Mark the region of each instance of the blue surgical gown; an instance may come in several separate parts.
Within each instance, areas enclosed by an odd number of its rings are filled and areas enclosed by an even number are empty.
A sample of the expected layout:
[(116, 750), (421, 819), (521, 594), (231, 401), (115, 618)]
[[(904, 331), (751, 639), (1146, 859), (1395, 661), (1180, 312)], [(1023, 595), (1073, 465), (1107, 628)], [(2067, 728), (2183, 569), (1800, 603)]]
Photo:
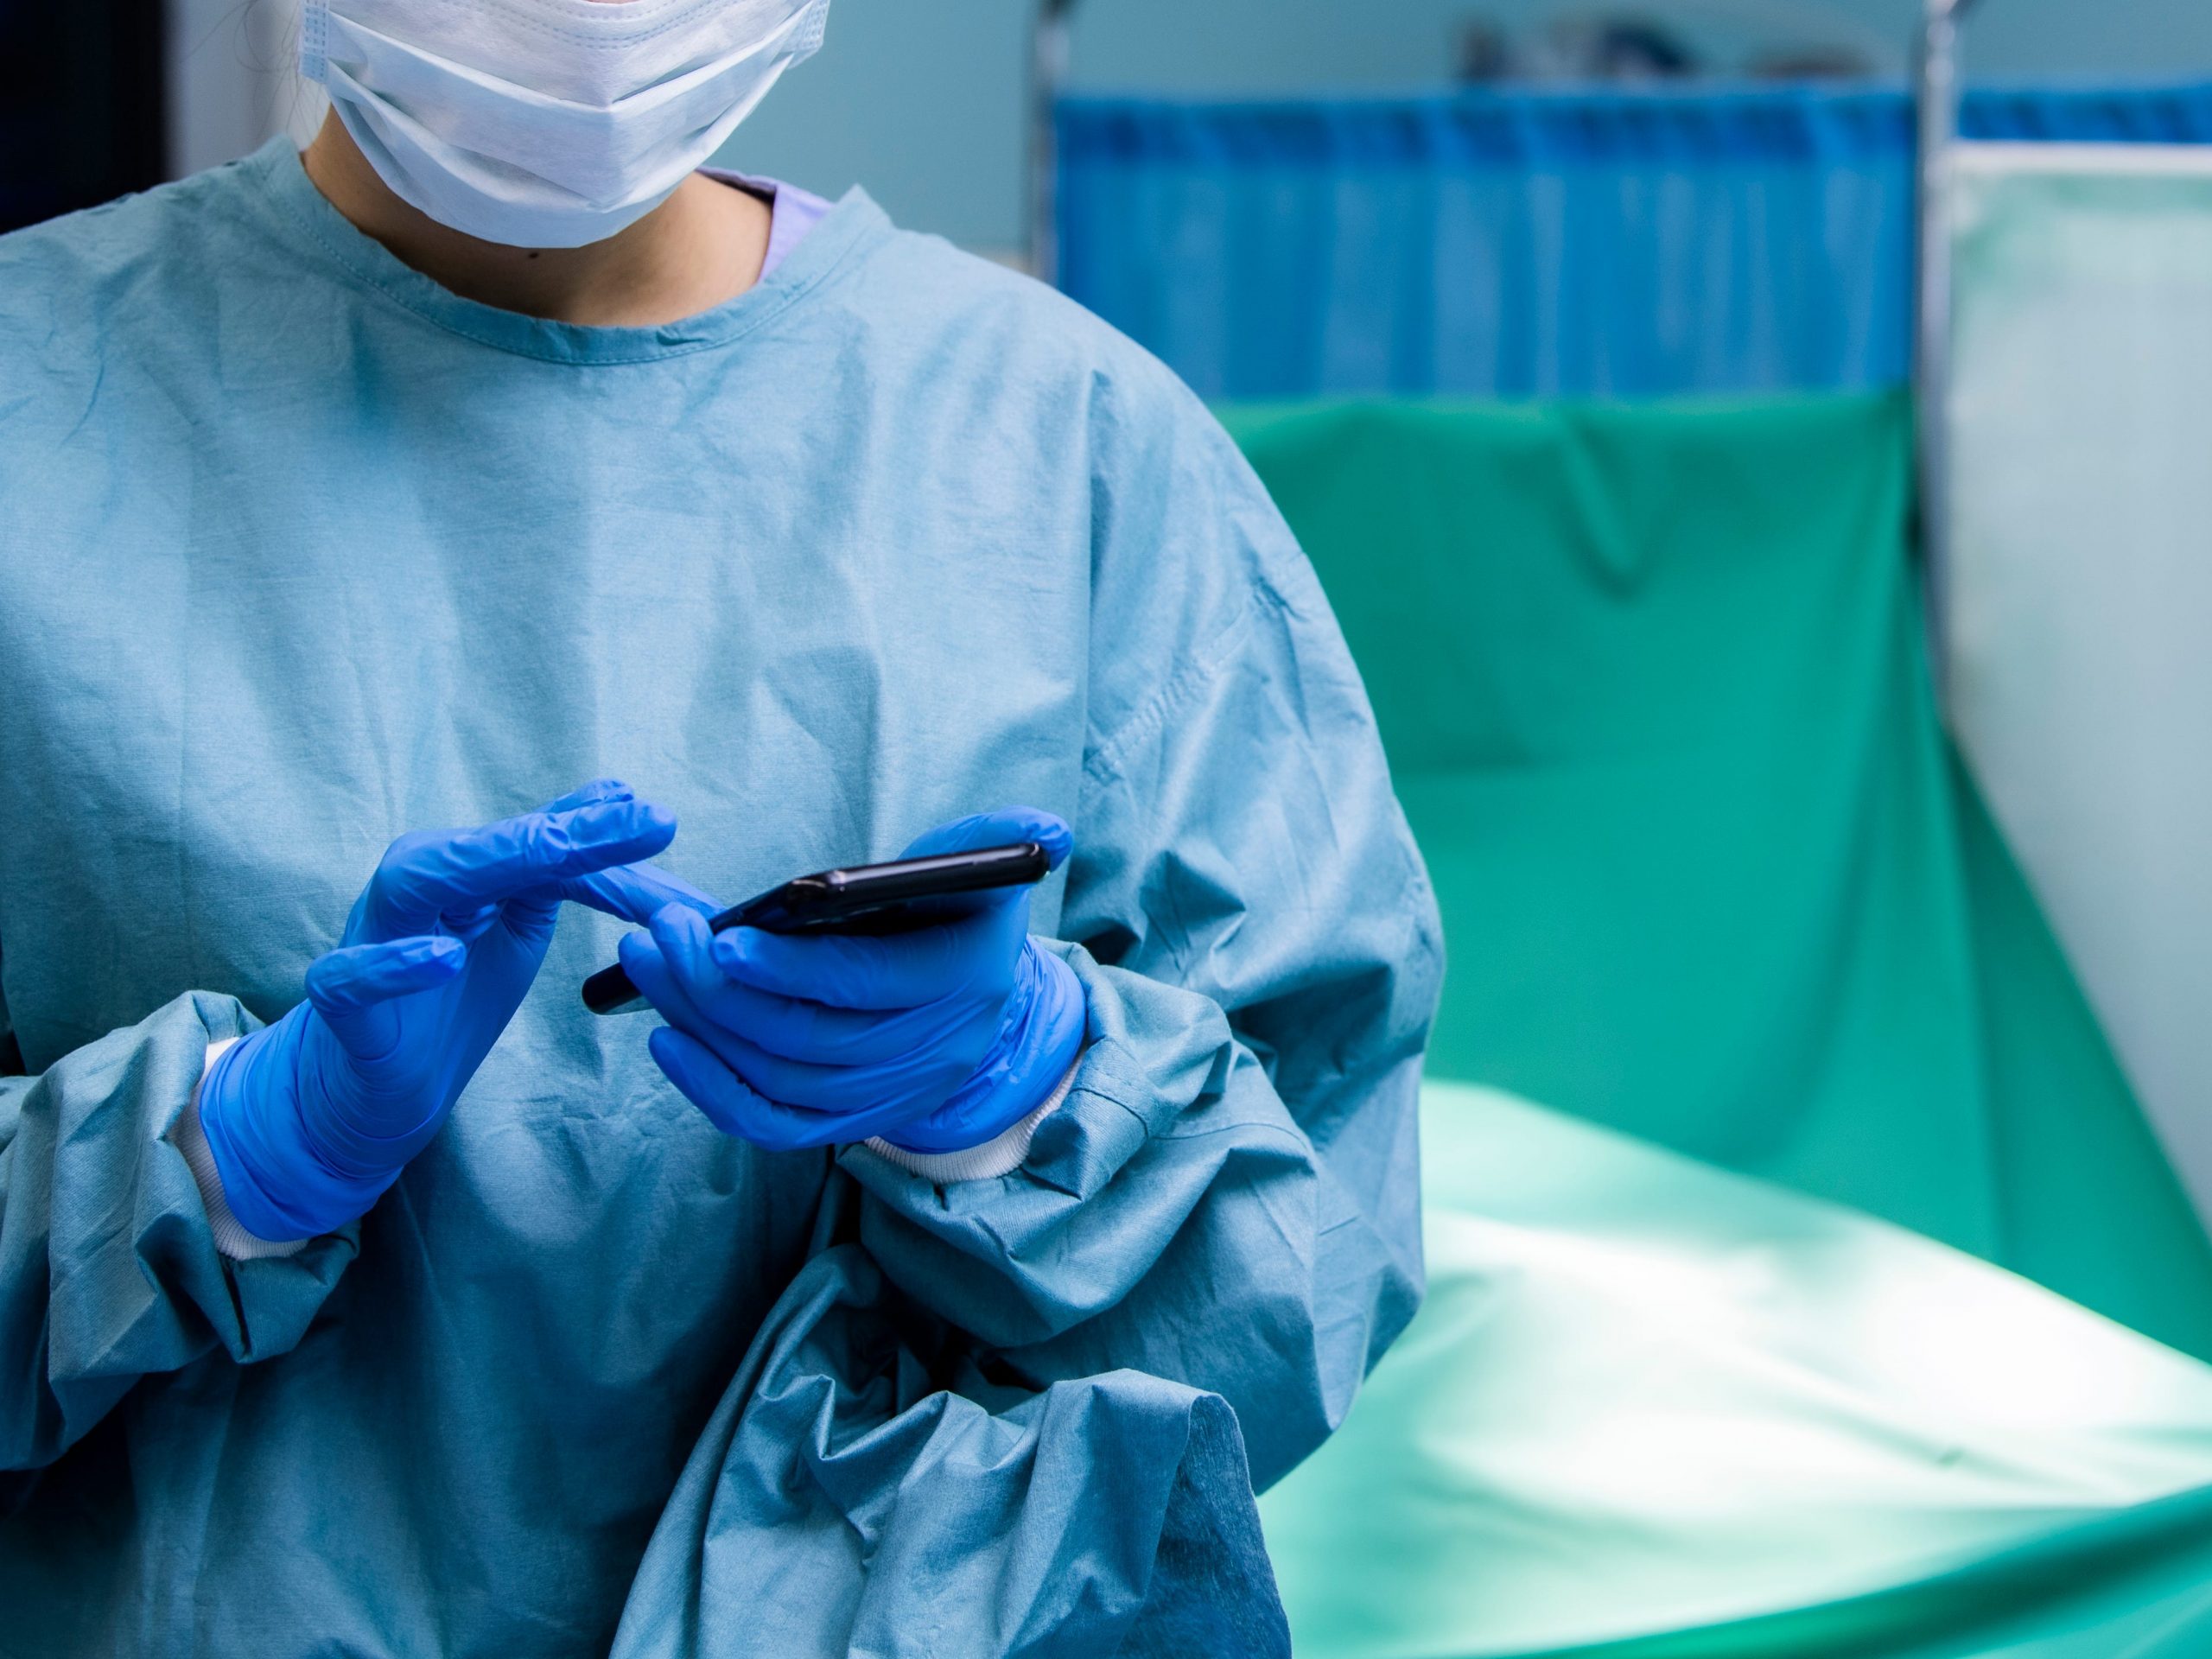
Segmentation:
[[(756, 289), (684, 323), (600, 330), (531, 320), (454, 297), (352, 230), (280, 143), (238, 164), (0, 240), (0, 984), (20, 1068), (0, 1096), (0, 1653), (270, 1656), (1011, 1654), (1279, 1650), (1283, 1638), (1250, 1497), (1324, 1439), (1418, 1298), (1415, 1077), (1441, 970), (1436, 916), (1353, 668), (1307, 563), (1224, 435), (1159, 365), (1046, 289), (892, 225), (855, 192)], [(173, 1133), (211, 1042), (281, 1014), (395, 834), (504, 816), (601, 773), (623, 777), (681, 818), (671, 868), (729, 899), (811, 868), (889, 854), (932, 823), (1012, 801), (1064, 813), (1078, 849), (1034, 906), (1087, 989), (1090, 1029), (1074, 1089), (1014, 1174), (938, 1187), (862, 1149), (772, 1154), (718, 1134), (653, 1068), (641, 1018), (593, 1019), (576, 987), (613, 953), (617, 924), (572, 910), (531, 996), (435, 1141), (362, 1222), (287, 1259), (224, 1259)]]

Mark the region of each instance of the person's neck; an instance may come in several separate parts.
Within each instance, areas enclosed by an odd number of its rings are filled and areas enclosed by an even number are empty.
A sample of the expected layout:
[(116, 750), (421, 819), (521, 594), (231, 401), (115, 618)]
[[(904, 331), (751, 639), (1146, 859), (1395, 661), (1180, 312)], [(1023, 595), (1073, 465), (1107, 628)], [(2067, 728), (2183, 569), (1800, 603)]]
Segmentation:
[(642, 219), (603, 241), (575, 249), (524, 250), (480, 240), (438, 223), (404, 201), (387, 186), (334, 114), (301, 156), (308, 179), (342, 215), (406, 264), (461, 296), (499, 308), (562, 322), (594, 326), (658, 326), (696, 315), (737, 296), (758, 281), (766, 251), (772, 218), (769, 207), (753, 195), (694, 173), (669, 199)]

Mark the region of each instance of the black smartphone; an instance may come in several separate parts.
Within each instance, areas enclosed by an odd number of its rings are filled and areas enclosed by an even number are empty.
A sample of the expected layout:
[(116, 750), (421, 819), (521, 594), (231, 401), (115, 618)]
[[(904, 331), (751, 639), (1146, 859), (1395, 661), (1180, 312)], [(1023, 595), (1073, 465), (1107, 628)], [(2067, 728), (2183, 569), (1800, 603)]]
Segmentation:
[[(1038, 882), (1049, 872), (1049, 859), (1042, 845), (1031, 842), (868, 866), (833, 869), (799, 877), (712, 917), (709, 925), (716, 933), (742, 925), (779, 934), (836, 933), (884, 935), (918, 930), (964, 912), (959, 896)], [(590, 976), (582, 985), (583, 1001), (593, 1013), (607, 1016), (645, 1005), (622, 967), (615, 964)]]

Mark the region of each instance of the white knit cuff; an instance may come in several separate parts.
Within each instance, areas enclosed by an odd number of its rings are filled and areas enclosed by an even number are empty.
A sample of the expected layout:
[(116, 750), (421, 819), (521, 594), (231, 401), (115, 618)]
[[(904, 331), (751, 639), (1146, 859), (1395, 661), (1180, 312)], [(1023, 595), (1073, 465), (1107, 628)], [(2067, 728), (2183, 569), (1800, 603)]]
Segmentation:
[(897, 1147), (879, 1137), (862, 1143), (869, 1149), (899, 1166), (939, 1185), (1002, 1176), (1018, 1168), (1027, 1157), (1038, 1125), (1063, 1103), (1071, 1090), (1080, 1063), (1080, 1054), (1050, 1096), (1039, 1108), (991, 1140), (974, 1147), (943, 1154), (918, 1153)]
[[(200, 1123), (198, 1108), (200, 1088), (196, 1083), (189, 1102), (170, 1132), (168, 1140), (185, 1159), (199, 1188), (217, 1249), (226, 1258), (238, 1261), (289, 1256), (302, 1249), (309, 1241), (270, 1242), (249, 1233), (236, 1219), (227, 1203), (215, 1162)], [(238, 1039), (228, 1039), (208, 1045), (203, 1062), (202, 1081), (214, 1059)]]

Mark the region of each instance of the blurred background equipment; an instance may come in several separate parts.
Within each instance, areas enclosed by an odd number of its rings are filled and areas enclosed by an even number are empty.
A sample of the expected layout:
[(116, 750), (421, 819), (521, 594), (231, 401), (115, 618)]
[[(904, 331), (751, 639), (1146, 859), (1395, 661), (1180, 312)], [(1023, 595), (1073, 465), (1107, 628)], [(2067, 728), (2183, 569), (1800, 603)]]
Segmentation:
[(1512, 16), (1501, 7), (1465, 24), (1461, 33), (1460, 79), (1464, 84), (1492, 84), (1510, 79), (1570, 83), (1644, 84), (1709, 80), (1847, 79), (1902, 72), (1896, 38), (1838, 6), (1779, 4), (1776, 0), (1675, 0), (1661, 6), (1555, 7)]
[(1638, 16), (1599, 16), (1567, 18), (1555, 22), (1538, 37), (1525, 58), (1531, 78), (1577, 81), (1643, 83), (1690, 79), (1706, 72), (1705, 60), (1682, 33), (1663, 22)]

